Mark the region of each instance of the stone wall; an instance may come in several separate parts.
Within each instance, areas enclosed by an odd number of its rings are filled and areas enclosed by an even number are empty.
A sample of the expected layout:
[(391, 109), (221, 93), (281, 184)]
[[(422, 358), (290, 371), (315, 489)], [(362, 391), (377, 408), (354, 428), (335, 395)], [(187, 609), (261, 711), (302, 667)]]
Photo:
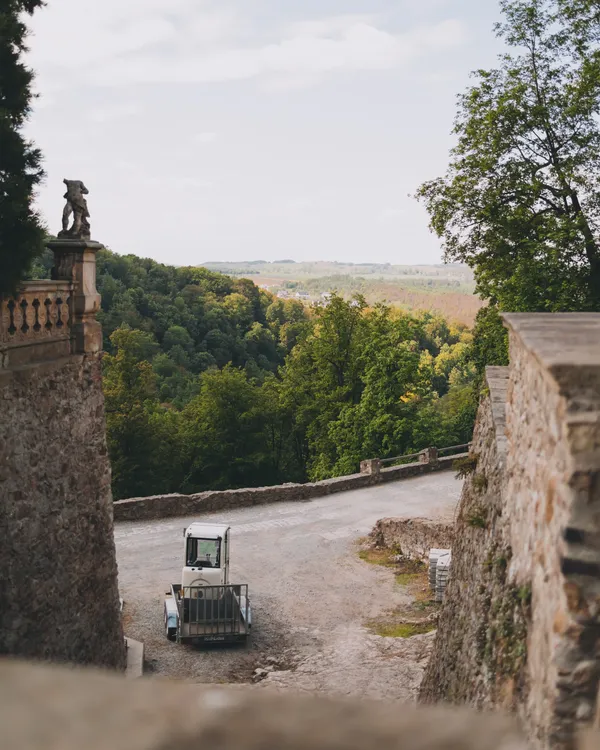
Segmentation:
[(435, 548), (449, 549), (452, 545), (454, 533), (454, 522), (435, 521), (427, 518), (385, 518), (378, 521), (369, 536), (369, 544), (375, 548), (384, 548), (396, 550), (398, 554), (406, 558), (428, 562), (430, 549)]
[(210, 491), (189, 495), (171, 494), (121, 500), (114, 503), (114, 521), (128, 521), (193, 515), (255, 505), (282, 502), (304, 501), (338, 492), (352, 490), (433, 472), (451, 469), (456, 456), (442, 458), (430, 463), (420, 462), (387, 468), (375, 473), (363, 473), (303, 484), (291, 483), (273, 486), (221, 491)]
[[(46, 337), (22, 326), (34, 327), (41, 313), (33, 304), (18, 305), (22, 317), (4, 318), (2, 342), (5, 351), (0, 364), (0, 584), (0, 653), (118, 668), (124, 668), (125, 650), (120, 618), (110, 485), (110, 467), (107, 452), (97, 323), (88, 317), (90, 312), (78, 313), (73, 302), (81, 289), (77, 281), (77, 270), (67, 264), (73, 272), (69, 280), (58, 280), (56, 289), (71, 289), (70, 297), (59, 304), (68, 306), (62, 317), (67, 337), (61, 327), (48, 328)], [(59, 319), (54, 294), (47, 307), (55, 323)], [(69, 248), (75, 264), (86, 254)], [(12, 310), (6, 300), (2, 300), (0, 311)], [(50, 293), (48, 282), (42, 291)]]
[(423, 701), (446, 700), (471, 703), (479, 707), (499, 705), (516, 711), (538, 747), (571, 748), (577, 731), (593, 721), (600, 673), (600, 397), (600, 315), (506, 315), (510, 336), (510, 368), (488, 368), (489, 393), (480, 406), (460, 507), (453, 547), (452, 574), (432, 656), (420, 693)]
[[(509, 553), (503, 527), (503, 469), (505, 450), (503, 408), (508, 375), (507, 368), (488, 368), (487, 376), (489, 391), (480, 403), (471, 448), (472, 463), (464, 482), (453, 539), (451, 576), (446, 593), (446, 602), (440, 616), (434, 650), (421, 686), (421, 699), (425, 702), (447, 701), (470, 704), (482, 709), (499, 702), (511, 709), (514, 695), (522, 689), (522, 665), (503, 666), (499, 657), (510, 649), (518, 649), (517, 643), (503, 644), (502, 652), (494, 645), (496, 631), (508, 629), (500, 622), (506, 618), (504, 603), (496, 613), (497, 602), (503, 602)], [(505, 684), (510, 685), (515, 684), (508, 693)]]
[(146, 678), (131, 682), (117, 676), (98, 674), (90, 670), (69, 670), (0, 661), (0, 719), (4, 746), (13, 750), (83, 750), (168, 750), (206, 748), (217, 750), (497, 750), (527, 750), (525, 741), (508, 718), (500, 716), (481, 716), (467, 710), (403, 707), (367, 700), (351, 701), (263, 690), (247, 686), (225, 687), (179, 684)]

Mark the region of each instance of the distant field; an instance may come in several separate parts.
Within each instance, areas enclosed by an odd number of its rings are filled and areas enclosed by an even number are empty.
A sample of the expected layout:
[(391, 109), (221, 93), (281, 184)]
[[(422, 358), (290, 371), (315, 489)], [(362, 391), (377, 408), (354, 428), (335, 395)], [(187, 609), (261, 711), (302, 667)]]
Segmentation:
[(268, 262), (260, 260), (240, 263), (209, 262), (202, 264), (206, 268), (233, 276), (249, 278), (258, 285), (280, 296), (298, 296), (311, 302), (320, 299), (323, 293), (334, 291), (347, 297), (357, 292), (363, 294), (369, 303), (384, 302), (409, 310), (429, 311), (439, 313), (450, 319), (471, 325), (482, 303), (474, 294), (474, 280), (469, 268), (462, 265), (403, 266), (387, 264), (347, 264), (323, 261), (296, 263), (292, 261)]

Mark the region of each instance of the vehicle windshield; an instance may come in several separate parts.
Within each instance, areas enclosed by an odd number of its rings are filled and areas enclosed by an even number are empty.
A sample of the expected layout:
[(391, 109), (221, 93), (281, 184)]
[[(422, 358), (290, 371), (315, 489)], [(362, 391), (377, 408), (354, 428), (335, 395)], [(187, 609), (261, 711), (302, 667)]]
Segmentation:
[(186, 566), (191, 567), (216, 568), (220, 568), (220, 555), (221, 539), (205, 539), (188, 537), (187, 542)]

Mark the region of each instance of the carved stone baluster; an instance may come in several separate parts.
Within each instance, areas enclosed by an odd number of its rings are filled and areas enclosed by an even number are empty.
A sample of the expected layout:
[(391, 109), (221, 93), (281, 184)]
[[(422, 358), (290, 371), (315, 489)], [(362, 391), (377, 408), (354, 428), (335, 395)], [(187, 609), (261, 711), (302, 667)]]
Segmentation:
[(16, 297), (14, 306), (13, 311), (13, 325), (15, 330), (14, 335), (15, 339), (21, 339), (23, 335), (22, 329), (24, 321), (23, 310), (21, 305), (22, 299), (21, 297)]
[(10, 300), (5, 298), (0, 298), (0, 341), (6, 342), (6, 341), (10, 340), (10, 336), (9, 329), (11, 325), (11, 312), (9, 306)]
[(44, 304), (46, 312), (46, 318), (45, 327), (48, 336), (52, 336), (55, 331), (56, 315), (56, 311), (54, 299), (53, 300), (50, 296), (45, 300)]
[(33, 304), (33, 298), (29, 296), (25, 300), (27, 304), (24, 308), (25, 321), (24, 322), (24, 333), (27, 337), (31, 337), (35, 336), (35, 332), (34, 327), (36, 320), (36, 313), (35, 308)]
[(17, 306), (15, 299), (12, 298), (8, 300), (7, 306), (8, 316), (9, 316), (7, 330), (10, 338), (14, 337), (17, 330), (15, 319), (15, 310)]
[(34, 319), (32, 327), (33, 335), (39, 338), (43, 335), (43, 329), (42, 324), (40, 320), (42, 306), (39, 299), (37, 298), (32, 300), (31, 308), (34, 314)]
[(69, 298), (65, 295), (61, 298), (60, 309), (60, 317), (63, 324), (63, 333), (67, 330), (71, 323), (70, 318), (70, 309)]

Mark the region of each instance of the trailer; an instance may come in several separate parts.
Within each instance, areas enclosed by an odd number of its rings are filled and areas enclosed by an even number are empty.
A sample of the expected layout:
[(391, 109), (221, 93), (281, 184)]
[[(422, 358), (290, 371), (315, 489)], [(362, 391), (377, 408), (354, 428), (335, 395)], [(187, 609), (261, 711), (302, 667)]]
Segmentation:
[(178, 643), (191, 642), (208, 644), (213, 643), (235, 643), (244, 642), (248, 639), (252, 627), (250, 602), (247, 584), (230, 584), (229, 576), (230, 527), (225, 525), (194, 523), (183, 530), (185, 541), (185, 564), (182, 571), (182, 583), (171, 584), (171, 590), (167, 593), (164, 604), (165, 637)]

